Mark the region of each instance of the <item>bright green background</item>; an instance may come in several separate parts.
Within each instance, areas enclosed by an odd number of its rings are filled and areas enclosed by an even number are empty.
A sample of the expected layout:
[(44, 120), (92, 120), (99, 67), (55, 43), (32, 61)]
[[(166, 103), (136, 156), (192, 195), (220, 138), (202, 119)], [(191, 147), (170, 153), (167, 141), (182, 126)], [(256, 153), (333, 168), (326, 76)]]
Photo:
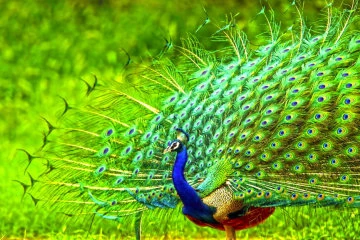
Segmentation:
[[(133, 230), (126, 224), (97, 219), (90, 230), (88, 222), (69, 223), (58, 214), (34, 207), (28, 194), (21, 201), (22, 191), (21, 185), (11, 180), (29, 181), (23, 171), (26, 164), (26, 154), (15, 150), (22, 147), (32, 153), (39, 149), (42, 143), (42, 132), (46, 131), (46, 125), (41, 119), (41, 115), (55, 122), (62, 108), (62, 101), (58, 96), (66, 97), (71, 102), (77, 102), (85, 96), (85, 86), (79, 79), (91, 80), (94, 74), (103, 80), (117, 78), (122, 72), (127, 59), (124, 49), (130, 54), (133, 62), (139, 63), (159, 54), (165, 43), (165, 39), (172, 39), (175, 44), (180, 44), (180, 38), (185, 37), (188, 32), (193, 33), (205, 18), (203, 5), (207, 10), (213, 23), (221, 25), (226, 13), (240, 13), (237, 17), (237, 24), (246, 31), (253, 41), (258, 42), (257, 34), (266, 31), (263, 17), (255, 15), (261, 10), (261, 1), (228, 1), (216, 0), (199, 2), (186, 0), (171, 1), (125, 0), (121, 1), (109, 0), (86, 1), (76, 0), (10, 1), (0, 0), (0, 239), (16, 238), (97, 239), (134, 238)], [(316, 209), (299, 208), (295, 209), (279, 209), (264, 225), (237, 233), (240, 239), (352, 239), (360, 238), (358, 211), (327, 209)], [(146, 239), (195, 239), (224, 238), (224, 233), (207, 228), (199, 228), (180, 217), (174, 218), (167, 217), (163, 220), (151, 215), (144, 219), (144, 235)], [(297, 16), (287, 0), (270, 1), (284, 29), (296, 23)], [(305, 1), (306, 21), (325, 15), (319, 11), (325, 6), (324, 1)], [(217, 30), (214, 25), (210, 25), (195, 34), (210, 48), (216, 48), (216, 44), (209, 42), (205, 36)], [(33, 167), (31, 173), (37, 175), (37, 169)], [(156, 230), (161, 223), (161, 230)]]

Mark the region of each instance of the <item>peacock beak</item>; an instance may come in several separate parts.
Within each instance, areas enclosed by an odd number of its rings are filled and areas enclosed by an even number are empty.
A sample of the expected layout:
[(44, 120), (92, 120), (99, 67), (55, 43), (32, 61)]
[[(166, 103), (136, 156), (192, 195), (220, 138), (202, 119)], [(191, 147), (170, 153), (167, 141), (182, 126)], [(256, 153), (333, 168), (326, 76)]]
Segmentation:
[(169, 146), (162, 152), (165, 154), (172, 151), (171, 146)]

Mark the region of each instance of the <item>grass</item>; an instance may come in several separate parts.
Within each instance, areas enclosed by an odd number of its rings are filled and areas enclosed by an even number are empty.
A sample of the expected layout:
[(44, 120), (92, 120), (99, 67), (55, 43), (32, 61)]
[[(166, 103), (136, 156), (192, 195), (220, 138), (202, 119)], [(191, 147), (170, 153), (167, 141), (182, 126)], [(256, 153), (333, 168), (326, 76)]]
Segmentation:
[[(239, 3), (232, 1), (226, 2), (214, 0), (197, 4), (192, 1), (152, 1), (140, 0), (108, 1), (104, 0), (92, 1), (71, 0), (57, 1), (0, 1), (0, 28), (2, 32), (0, 40), (0, 120), (0, 239), (133, 239), (133, 231), (128, 224), (96, 219), (89, 231), (89, 222), (68, 223), (61, 215), (40, 207), (35, 207), (28, 194), (22, 198), (22, 186), (13, 180), (26, 178), (23, 171), (27, 162), (25, 154), (17, 149), (26, 149), (30, 152), (35, 152), (42, 145), (42, 133), (46, 128), (41, 115), (55, 122), (63, 106), (59, 95), (74, 102), (80, 101), (84, 97), (85, 88), (80, 79), (90, 80), (95, 75), (102, 79), (110, 79), (118, 77), (122, 72), (127, 59), (124, 49), (130, 54), (133, 62), (145, 62), (150, 58), (159, 54), (165, 43), (164, 38), (173, 40), (175, 44), (180, 44), (180, 38), (195, 30), (206, 18), (201, 6), (205, 6), (212, 19), (222, 19), (230, 10), (241, 13), (238, 17), (238, 24), (248, 33), (250, 38), (256, 39), (255, 33), (263, 32), (266, 27), (253, 22), (261, 8), (259, 2), (245, 1)], [(358, 211), (326, 209), (314, 209), (301, 208), (285, 210), (278, 209), (274, 215), (261, 226), (238, 233), (239, 239), (356, 239), (360, 232), (358, 225), (354, 222), (358, 217)], [(223, 239), (224, 233), (207, 228), (199, 228), (185, 220), (179, 213), (176, 218), (168, 216), (161, 222), (148, 216), (143, 226), (145, 239)], [(273, 3), (285, 18), (292, 19), (287, 2), (278, 0)], [(316, 15), (319, 9), (324, 5), (322, 1), (314, 1), (307, 6), (310, 17)], [(196, 34), (202, 39), (216, 28), (210, 25), (208, 30), (203, 29)], [(206, 42), (207, 47), (214, 47), (214, 43)], [(160, 223), (161, 229), (157, 230)]]

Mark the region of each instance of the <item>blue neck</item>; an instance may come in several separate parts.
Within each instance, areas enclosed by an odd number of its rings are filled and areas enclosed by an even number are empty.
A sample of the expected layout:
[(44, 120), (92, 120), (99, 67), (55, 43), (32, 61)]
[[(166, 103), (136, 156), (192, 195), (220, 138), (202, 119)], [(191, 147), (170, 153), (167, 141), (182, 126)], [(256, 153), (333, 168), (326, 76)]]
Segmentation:
[(172, 177), (175, 188), (180, 197), (180, 198), (184, 205), (183, 209), (183, 213), (205, 222), (211, 223), (216, 222), (213, 217), (214, 211), (216, 210), (204, 204), (201, 199), (197, 193), (189, 184), (186, 180), (184, 174), (185, 166), (188, 158), (187, 151), (185, 146), (183, 146), (181, 151), (177, 153), (175, 163), (173, 168)]

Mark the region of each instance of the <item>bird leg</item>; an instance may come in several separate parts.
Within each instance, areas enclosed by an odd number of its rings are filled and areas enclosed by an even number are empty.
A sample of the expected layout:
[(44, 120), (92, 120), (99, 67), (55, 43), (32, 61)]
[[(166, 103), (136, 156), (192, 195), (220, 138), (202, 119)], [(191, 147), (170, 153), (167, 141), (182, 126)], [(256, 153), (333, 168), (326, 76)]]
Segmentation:
[(235, 229), (231, 226), (224, 225), (225, 230), (226, 234), (226, 240), (236, 240), (236, 236)]

